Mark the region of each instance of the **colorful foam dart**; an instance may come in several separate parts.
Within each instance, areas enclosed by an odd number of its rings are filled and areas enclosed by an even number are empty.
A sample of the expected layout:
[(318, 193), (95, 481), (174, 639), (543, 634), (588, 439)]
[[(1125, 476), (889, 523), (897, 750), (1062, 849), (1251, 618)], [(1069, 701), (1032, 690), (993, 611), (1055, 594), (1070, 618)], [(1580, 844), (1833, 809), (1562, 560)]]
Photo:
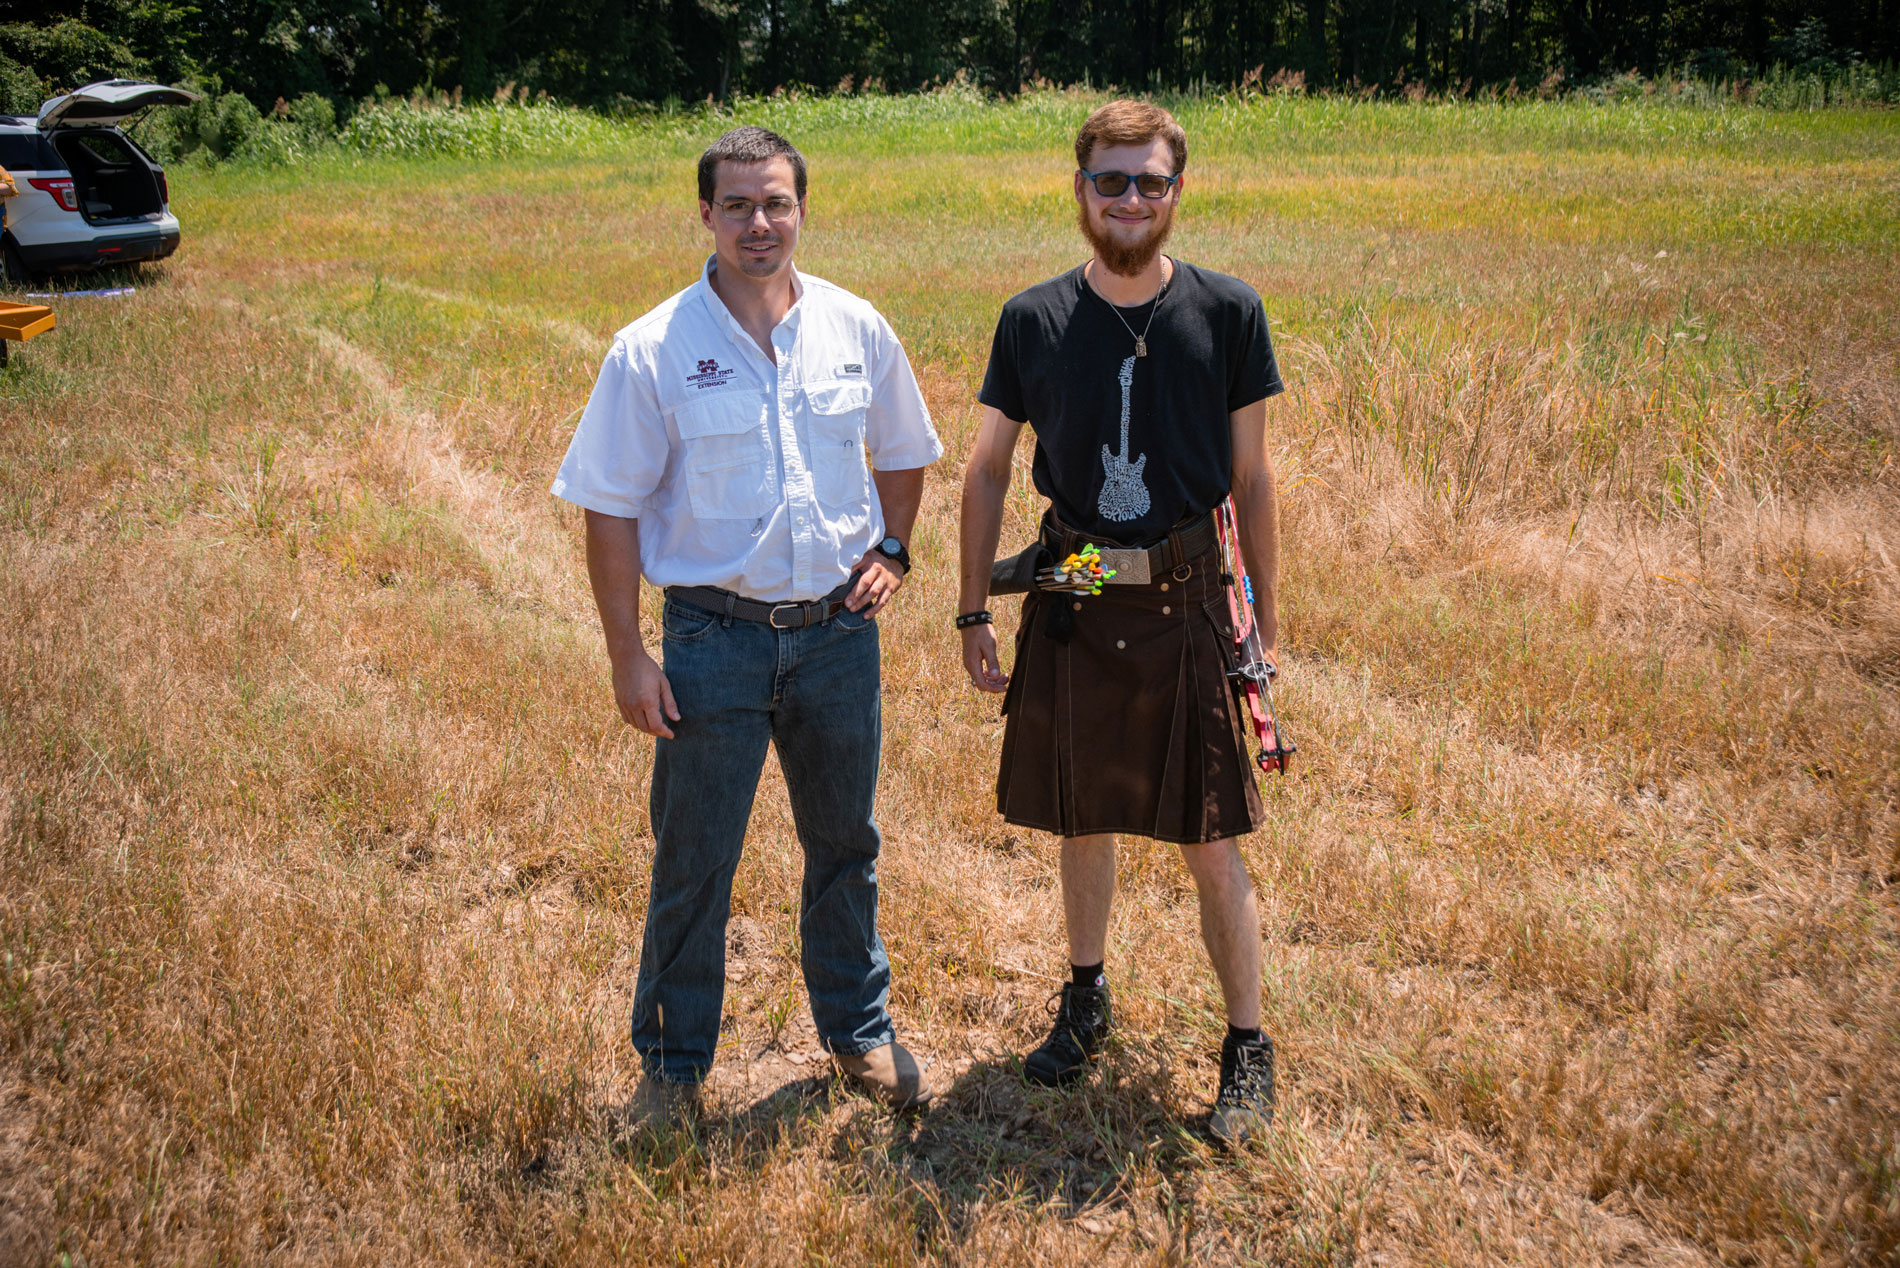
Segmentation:
[(1104, 568), (1098, 546), (1088, 543), (1051, 568), (1041, 570), (1037, 575), (1039, 589), (1079, 594), (1100, 594), (1103, 585), (1117, 574), (1116, 570)]

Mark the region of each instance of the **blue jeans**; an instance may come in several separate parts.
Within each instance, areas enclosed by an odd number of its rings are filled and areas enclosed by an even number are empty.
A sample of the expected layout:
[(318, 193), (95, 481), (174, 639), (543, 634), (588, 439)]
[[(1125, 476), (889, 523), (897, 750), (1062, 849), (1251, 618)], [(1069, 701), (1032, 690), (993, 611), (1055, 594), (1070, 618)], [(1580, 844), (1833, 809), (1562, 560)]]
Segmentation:
[(805, 859), (799, 921), (803, 972), (816, 1028), (828, 1051), (855, 1056), (893, 1041), (888, 1013), (889, 961), (877, 930), (877, 860), (881, 839), (872, 814), (881, 746), (880, 656), (876, 623), (850, 611), (807, 629), (779, 630), (668, 600), (663, 615), (663, 665), (681, 715), (672, 740), (658, 740), (649, 808), (656, 843), (649, 903), (631, 1021), (632, 1042), (649, 1077), (684, 1083), (703, 1081), (714, 1058), (723, 1003), (725, 936), (733, 881), (769, 740), (776, 745)]

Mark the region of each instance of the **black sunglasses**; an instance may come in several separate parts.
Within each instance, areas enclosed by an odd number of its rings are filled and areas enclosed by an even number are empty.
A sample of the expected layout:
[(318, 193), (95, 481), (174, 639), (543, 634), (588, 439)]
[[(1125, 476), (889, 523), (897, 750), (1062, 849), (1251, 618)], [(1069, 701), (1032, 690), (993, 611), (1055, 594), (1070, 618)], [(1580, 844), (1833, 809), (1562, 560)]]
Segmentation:
[(1133, 174), (1111, 171), (1093, 173), (1081, 170), (1080, 174), (1092, 183), (1097, 194), (1106, 198), (1122, 197), (1132, 182), (1140, 196), (1149, 199), (1159, 199), (1165, 196), (1178, 180), (1180, 176), (1155, 173)]

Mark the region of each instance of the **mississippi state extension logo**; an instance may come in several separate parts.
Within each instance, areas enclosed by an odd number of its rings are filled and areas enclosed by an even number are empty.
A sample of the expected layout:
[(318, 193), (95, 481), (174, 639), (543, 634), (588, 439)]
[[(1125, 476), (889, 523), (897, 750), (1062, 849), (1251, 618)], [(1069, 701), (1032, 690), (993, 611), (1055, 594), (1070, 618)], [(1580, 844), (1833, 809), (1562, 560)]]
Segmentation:
[(720, 367), (716, 359), (697, 359), (697, 372), (687, 377), (686, 382), (697, 390), (719, 385), (736, 373), (734, 369)]

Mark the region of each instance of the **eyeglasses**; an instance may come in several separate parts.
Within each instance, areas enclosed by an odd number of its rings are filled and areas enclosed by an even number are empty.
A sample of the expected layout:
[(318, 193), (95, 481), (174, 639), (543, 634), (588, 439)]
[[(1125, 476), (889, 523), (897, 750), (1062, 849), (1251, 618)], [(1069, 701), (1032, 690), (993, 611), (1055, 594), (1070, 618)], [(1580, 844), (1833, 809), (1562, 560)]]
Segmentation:
[(1081, 170), (1080, 174), (1092, 183), (1097, 194), (1106, 198), (1119, 198), (1125, 194), (1131, 182), (1142, 197), (1149, 199), (1159, 199), (1166, 196), (1179, 179), (1179, 175), (1156, 173), (1131, 174), (1111, 171), (1093, 173)]
[(739, 198), (726, 199), (716, 204), (725, 219), (738, 223), (749, 223), (757, 210), (762, 208), (768, 221), (774, 223), (784, 223), (794, 217), (799, 205), (797, 200), (779, 197), (760, 202)]

